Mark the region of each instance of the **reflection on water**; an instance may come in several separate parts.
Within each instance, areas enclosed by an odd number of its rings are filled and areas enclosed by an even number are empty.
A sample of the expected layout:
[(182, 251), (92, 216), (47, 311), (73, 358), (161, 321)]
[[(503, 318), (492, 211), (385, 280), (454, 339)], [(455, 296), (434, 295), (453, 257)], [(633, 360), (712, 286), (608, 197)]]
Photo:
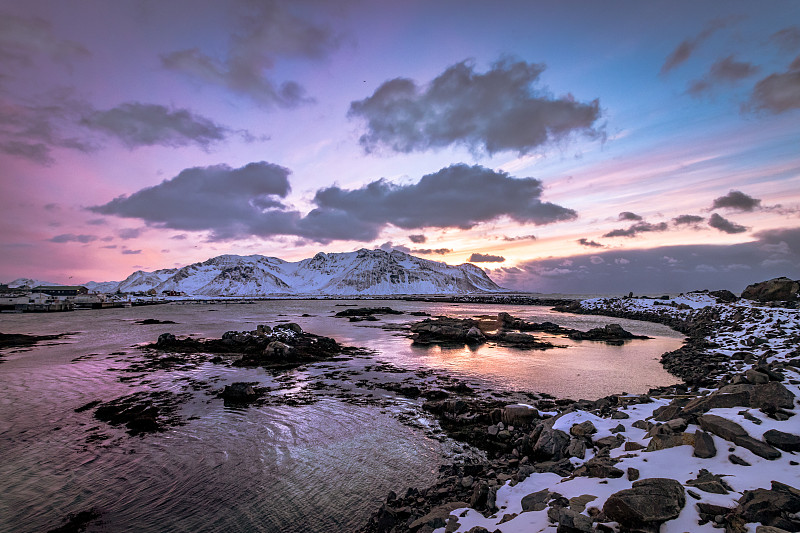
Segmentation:
[[(238, 369), (204, 363), (192, 370), (153, 373), (127, 384), (119, 380), (123, 370), (140, 356), (136, 344), (152, 341), (165, 330), (179, 335), (218, 336), (228, 330), (254, 329), (255, 324), (296, 321), (309, 331), (333, 337), (343, 343), (377, 350), (376, 359), (403, 367), (436, 369), (495, 388), (541, 391), (561, 396), (596, 398), (613, 392), (641, 392), (650, 387), (676, 382), (657, 363), (661, 353), (679, 347), (682, 337), (661, 326), (614, 319), (631, 332), (656, 337), (619, 346), (554, 338), (553, 342), (569, 347), (543, 351), (524, 351), (488, 345), (475, 348), (414, 347), (407, 337), (373, 326), (419, 320), (407, 315), (381, 317), (381, 322), (353, 323), (331, 316), (340, 309), (335, 301), (280, 301), (238, 305), (175, 305), (32, 315), (1, 315), (0, 331), (37, 334), (79, 332), (73, 337), (26, 351), (6, 353), (0, 375), (0, 531), (41, 531), (57, 526), (65, 514), (95, 507), (102, 513), (102, 522), (90, 525), (88, 531), (348, 531), (363, 523), (387, 492), (432, 483), (441, 460), (443, 445), (400, 423), (384, 409), (346, 404), (331, 398), (310, 405), (229, 409), (211, 394), (194, 390), (192, 401), (181, 407), (186, 424), (156, 435), (136, 439), (91, 418), (91, 412), (77, 413), (73, 410), (93, 400), (106, 401), (141, 390), (187, 391), (187, 380), (207, 382), (217, 389), (234, 380), (274, 384), (273, 377), (258, 369)], [(542, 307), (437, 304), (418, 302), (358, 302), (358, 304), (465, 317), (504, 311), (528, 320), (547, 320), (580, 330), (609, 323), (607, 318), (555, 314)], [(142, 317), (176, 321), (169, 325), (134, 325)], [(288, 374), (302, 387), (304, 371)]]

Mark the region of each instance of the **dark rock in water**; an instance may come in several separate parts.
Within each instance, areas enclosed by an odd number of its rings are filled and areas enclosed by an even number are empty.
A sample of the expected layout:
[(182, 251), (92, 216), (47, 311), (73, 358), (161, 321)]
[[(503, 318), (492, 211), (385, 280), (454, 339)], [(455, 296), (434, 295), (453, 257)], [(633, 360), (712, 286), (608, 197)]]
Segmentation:
[(479, 325), (477, 321), (470, 319), (464, 319), (444, 318), (428, 319), (413, 324), (410, 329), (413, 335), (414, 342), (419, 344), (452, 343), (481, 343), (485, 341), (485, 336), (481, 337), (474, 334), (468, 337), (468, 334), (473, 328), (479, 330)]
[(255, 390), (251, 384), (243, 382), (235, 382), (230, 385), (226, 385), (222, 393), (222, 397), (227, 401), (233, 402), (246, 403), (255, 400), (259, 395)]
[(798, 299), (798, 294), (800, 291), (800, 282), (784, 277), (780, 277), (766, 281), (749, 285), (742, 293), (742, 298), (763, 302), (782, 301), (794, 301)]
[(772, 480), (771, 490), (760, 488), (753, 490), (746, 490), (739, 500), (739, 504), (735, 511), (736, 515), (742, 517), (747, 524), (753, 522), (784, 529), (788, 531), (800, 531), (800, 519), (794, 514), (800, 512), (800, 491), (794, 487)]
[(700, 458), (711, 458), (715, 456), (717, 452), (713, 439), (708, 433), (701, 431), (696, 431), (695, 433), (694, 450), (693, 455)]
[(771, 445), (782, 450), (790, 452), (800, 452), (800, 436), (773, 429), (764, 433), (763, 437), (766, 442)]
[(70, 513), (64, 520), (64, 524), (56, 528), (50, 529), (47, 533), (79, 533), (85, 530), (88, 524), (101, 516), (99, 511), (94, 508), (76, 513)]
[(22, 347), (31, 346), (41, 341), (59, 339), (72, 333), (57, 334), (55, 335), (45, 335), (41, 336), (21, 334), (8, 334), (0, 333), (0, 348)]
[(639, 480), (634, 482), (631, 489), (626, 489), (612, 494), (603, 506), (603, 512), (609, 519), (617, 522), (624, 528), (634, 529), (639, 528), (643, 531), (657, 531), (662, 523), (675, 518), (679, 515), (685, 504), (684, 488), (678, 481), (666, 478), (650, 478)]
[(377, 314), (384, 314), (399, 315), (404, 313), (387, 307), (373, 307), (371, 308), (359, 308), (349, 309), (338, 312), (333, 316), (338, 317), (352, 317), (359, 316), (357, 317), (371, 316)]
[(169, 320), (161, 320), (148, 318), (146, 319), (135, 321), (136, 324), (141, 325), (145, 325), (166, 324), (176, 324), (176, 322)]
[(167, 347), (172, 345), (176, 343), (176, 336), (171, 333), (164, 333), (159, 336), (155, 346), (160, 347)]
[(636, 339), (648, 339), (651, 337), (635, 335), (625, 330), (618, 324), (609, 324), (603, 327), (594, 328), (586, 332), (575, 331), (569, 335), (570, 339), (577, 340), (583, 340), (604, 341), (608, 343), (621, 343), (627, 340)]

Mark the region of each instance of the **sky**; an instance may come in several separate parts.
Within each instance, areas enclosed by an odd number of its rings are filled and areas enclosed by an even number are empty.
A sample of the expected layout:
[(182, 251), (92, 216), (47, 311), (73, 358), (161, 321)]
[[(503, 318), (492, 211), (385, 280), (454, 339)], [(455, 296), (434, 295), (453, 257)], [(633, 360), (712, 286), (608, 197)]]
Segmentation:
[(800, 278), (800, 3), (793, 1), (500, 1), (314, 1), (0, 0), (0, 282), (25, 277), (67, 284), (124, 279), (130, 272), (182, 266), (223, 254), (259, 254), (294, 261), (324, 252), (345, 252), (363, 248), (397, 249), (450, 264), (475, 263), (501, 285), (517, 291), (582, 293), (716, 289), (742, 290), (747, 284), (779, 276)]

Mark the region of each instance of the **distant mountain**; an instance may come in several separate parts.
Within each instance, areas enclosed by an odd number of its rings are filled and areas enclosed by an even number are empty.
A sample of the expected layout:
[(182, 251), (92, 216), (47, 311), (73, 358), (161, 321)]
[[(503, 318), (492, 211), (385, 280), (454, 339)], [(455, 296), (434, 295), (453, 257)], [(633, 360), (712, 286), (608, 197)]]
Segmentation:
[(182, 292), (195, 296), (338, 295), (454, 294), (503, 291), (481, 269), (469, 263), (456, 266), (412, 256), (403, 252), (361, 249), (355, 252), (341, 253), (318, 253), (314, 257), (296, 262), (288, 262), (276, 257), (224, 255), (178, 269), (165, 269), (152, 272), (137, 271), (108, 291), (137, 292), (154, 289), (159, 293), (166, 290)]
[(45, 281), (31, 279), (29, 278), (19, 278), (12, 281), (7, 284), (11, 288), (32, 288), (38, 286), (58, 286), (62, 284)]
[(116, 281), (100, 282), (90, 281), (81, 285), (85, 286), (90, 292), (105, 293), (111, 293), (116, 291), (120, 283), (121, 282)]

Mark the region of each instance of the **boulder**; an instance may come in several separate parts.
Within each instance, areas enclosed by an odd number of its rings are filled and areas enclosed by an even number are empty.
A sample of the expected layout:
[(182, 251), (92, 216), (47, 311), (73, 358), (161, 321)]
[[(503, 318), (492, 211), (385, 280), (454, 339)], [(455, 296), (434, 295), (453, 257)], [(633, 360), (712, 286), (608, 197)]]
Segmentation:
[(785, 277), (780, 277), (763, 282), (752, 284), (746, 287), (741, 296), (743, 298), (761, 302), (780, 301), (793, 301), (798, 299), (798, 292), (800, 292), (800, 283)]
[(250, 384), (242, 382), (235, 382), (230, 385), (226, 385), (222, 393), (222, 397), (227, 401), (240, 402), (248, 402), (257, 398), (258, 394)]
[(682, 445), (694, 445), (694, 435), (687, 433), (676, 433), (674, 434), (658, 434), (653, 436), (648, 444), (646, 451), (649, 452), (656, 451)]
[(714, 408), (727, 408), (740, 406), (745, 407), (749, 407), (751, 402), (751, 396), (754, 386), (749, 384), (737, 384), (724, 386), (710, 395), (697, 398), (692, 400), (684, 406), (683, 413), (690, 414), (702, 413)]
[(591, 421), (588, 420), (571, 426), (570, 430), (570, 434), (577, 437), (587, 437), (597, 432), (596, 428)]
[(501, 418), (502, 422), (507, 426), (513, 426), (517, 428), (528, 426), (536, 419), (539, 417), (538, 410), (524, 405), (512, 404), (504, 407), (502, 411)]
[(157, 343), (156, 341), (156, 346), (161, 347), (172, 345), (176, 342), (176, 338), (174, 334), (170, 333), (162, 333), (158, 338)]
[(658, 531), (661, 523), (677, 518), (685, 504), (685, 495), (683, 486), (676, 480), (665, 478), (649, 478), (635, 481), (630, 489), (625, 489), (611, 495), (603, 506), (603, 512), (609, 520), (617, 521), (623, 528)]
[(557, 533), (589, 533), (593, 531), (593, 522), (590, 517), (581, 514), (568, 508), (559, 509)]
[(450, 502), (434, 508), (427, 514), (411, 523), (408, 528), (411, 530), (415, 530), (427, 525), (434, 529), (446, 526), (450, 513), (456, 509), (470, 506), (465, 502)]
[(781, 453), (776, 449), (766, 443), (753, 438), (748, 435), (743, 436), (738, 436), (734, 439), (734, 443), (747, 449), (760, 457), (770, 460), (774, 460), (780, 457)]
[(715, 456), (717, 452), (713, 439), (708, 433), (699, 430), (695, 432), (694, 449), (693, 455), (700, 458), (711, 458)]
[(552, 494), (548, 489), (544, 489), (524, 496), (521, 501), (521, 504), (523, 512), (538, 511), (544, 510), (547, 506), (547, 504)]
[(570, 438), (568, 434), (560, 430), (553, 429), (551, 426), (543, 429), (532, 450), (535, 457), (539, 459), (561, 459), (564, 455), (565, 449), (570, 445)]
[(790, 452), (800, 452), (800, 436), (773, 429), (764, 433), (763, 437), (766, 442), (772, 446), (779, 449)]
[(719, 494), (728, 494), (729, 488), (725, 483), (722, 477), (711, 473), (705, 469), (701, 469), (697, 476), (697, 478), (686, 482), (686, 484), (705, 492)]
[(747, 432), (738, 424), (722, 417), (715, 415), (707, 414), (699, 417), (698, 421), (700, 426), (706, 431), (734, 443), (736, 437), (748, 436)]
[(783, 385), (775, 380), (770, 382), (754, 386), (750, 398), (750, 406), (754, 408), (769, 410), (786, 409), (790, 409), (794, 407), (794, 394)]
[(272, 341), (264, 348), (263, 355), (268, 358), (286, 358), (292, 353), (293, 349), (292, 347), (282, 342), (278, 341)]
[(800, 519), (794, 514), (800, 511), (800, 492), (795, 488), (772, 480), (771, 490), (760, 488), (753, 490), (745, 490), (739, 501), (739, 505), (736, 509), (735, 513), (743, 518), (746, 523), (760, 523), (764, 525), (782, 528), (788, 531), (796, 531), (800, 529)]

